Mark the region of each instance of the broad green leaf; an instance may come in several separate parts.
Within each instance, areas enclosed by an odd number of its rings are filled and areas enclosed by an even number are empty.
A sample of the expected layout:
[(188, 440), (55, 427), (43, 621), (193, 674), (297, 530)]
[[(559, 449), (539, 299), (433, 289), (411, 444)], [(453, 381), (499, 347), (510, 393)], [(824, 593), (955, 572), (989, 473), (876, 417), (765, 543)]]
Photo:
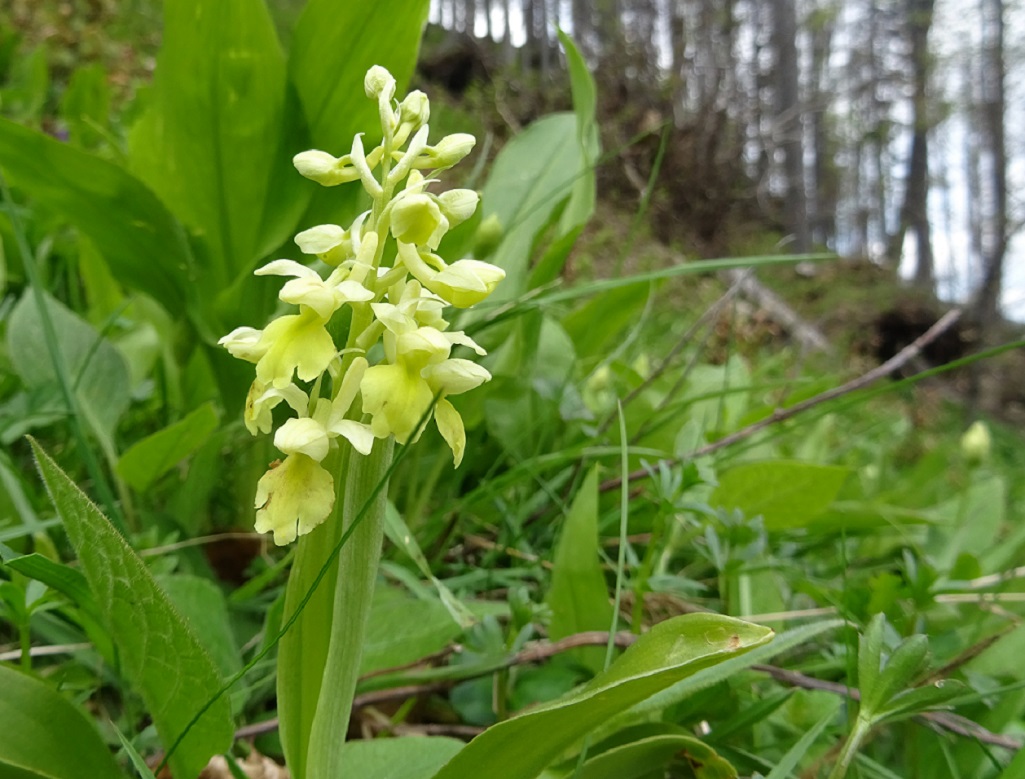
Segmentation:
[(515, 299), (526, 291), (530, 257), (536, 236), (553, 218), (569, 197), (580, 177), (591, 175), (577, 136), (577, 117), (569, 113), (557, 113), (539, 120), (509, 142), (498, 155), (482, 194), (482, 219), (496, 216), (503, 230), (502, 240), (490, 261), (504, 269), (508, 275), (492, 296), (495, 302)]
[(291, 166), (291, 156), (302, 150), (301, 113), (289, 99), (285, 59), (264, 0), (167, 0), (164, 4), (162, 40), (149, 106), (130, 134), (131, 168), (156, 191), (180, 220), (202, 239), (205, 249), (197, 292), (206, 304), (238, 279), (246, 278), (258, 260), (288, 238), (311, 192)]
[(0, 733), (0, 776), (7, 779), (123, 779), (123, 775), (91, 721), (70, 702), (53, 690), (51, 686), (0, 664)]
[[(41, 44), (18, 56), (12, 56), (4, 70), (5, 82), (0, 90), (0, 101), (6, 115), (26, 124), (38, 124), (45, 106), (50, 88), (50, 83), (47, 48)], [(5, 21), (3, 31), (6, 42), (17, 43), (18, 36), (11, 34), (15, 31)]]
[[(364, 674), (409, 664), (446, 646), (461, 633), (461, 629), (440, 601), (415, 598), (396, 588), (379, 584), (375, 590), (370, 620), (363, 642), (363, 657), (360, 671)], [(415, 613), (416, 619), (410, 618)]]
[[(554, 641), (579, 632), (595, 630), (608, 630), (613, 623), (613, 610), (609, 601), (608, 588), (600, 563), (600, 553), (598, 541), (598, 469), (593, 467), (575, 497), (564, 522), (554, 554), (551, 586), (545, 599), (553, 614), (549, 629), (550, 636)], [(589, 647), (574, 650), (574, 656), (593, 672), (598, 673), (604, 666), (605, 651), (604, 647)]]
[(217, 429), (218, 416), (211, 403), (206, 403), (179, 421), (135, 443), (120, 458), (117, 465), (117, 472), (122, 479), (137, 491), (144, 491), (179, 462), (192, 454), (202, 446)]
[(710, 614), (689, 614), (660, 623), (645, 634), (609, 668), (580, 689), (561, 699), (545, 704), (494, 726), (473, 740), (435, 775), (434, 779), (467, 779), (483, 776), (500, 776), (504, 779), (532, 779), (566, 749), (614, 715), (696, 672), (770, 641), (773, 634), (770, 629), (722, 616)]
[(959, 555), (965, 553), (980, 556), (994, 549), (993, 539), (997, 537), (1004, 524), (1007, 501), (1007, 483), (999, 475), (972, 481), (961, 494), (937, 506), (934, 511), (937, 516), (949, 522), (949, 530), (943, 532), (943, 527), (938, 527), (927, 549), (936, 557), (938, 567), (942, 570), (949, 570)]
[(189, 295), (191, 254), (180, 225), (150, 189), (122, 168), (57, 140), (0, 118), (0, 166), (15, 184), (36, 201), (56, 211), (91, 239), (118, 280), (126, 286), (147, 293), (175, 314), (184, 313)]
[(841, 467), (780, 460), (742, 464), (719, 474), (719, 484), (710, 497), (709, 505), (727, 510), (739, 510), (749, 517), (762, 516), (769, 531), (804, 527), (827, 509), (836, 497), (848, 475), (848, 470)]
[[(75, 313), (44, 292), (48, 316), (53, 324), (59, 346), (62, 368), (75, 390), (79, 410), (95, 434), (107, 444), (111, 441), (117, 423), (130, 402), (128, 369), (118, 350)], [(29, 390), (38, 390), (57, 383), (57, 375), (48, 351), (40, 312), (31, 290), (27, 290), (11, 314), (7, 332), (7, 346), (12, 366)]]
[(218, 585), (208, 579), (189, 574), (176, 574), (159, 577), (158, 582), (175, 606), (187, 620), (201, 644), (214, 662), (221, 677), (229, 678), (235, 675), (242, 667), (241, 653), (231, 627), (231, 621), (224, 593)]
[(828, 511), (812, 520), (808, 526), (811, 530), (831, 533), (841, 529), (863, 532), (885, 527), (890, 528), (901, 525), (917, 525), (932, 524), (936, 522), (936, 515), (930, 512), (882, 503), (875, 501), (847, 501), (839, 500), (831, 504)]
[(429, 8), (429, 0), (391, 0), (386, 3), (339, 3), (335, 0), (308, 0), (297, 23), (291, 46), (289, 73), (297, 89), (315, 147), (339, 155), (349, 153), (355, 132), (367, 131), (371, 140), (379, 136), (376, 103), (366, 97), (363, 84), (366, 71), (375, 64), (387, 68), (396, 79), (400, 87), (408, 82), (416, 62), (420, 39)]
[[(222, 685), (215, 666), (189, 626), (153, 578), (146, 566), (110, 523), (35, 441), (31, 441), (41, 474), (71, 542), (77, 553), (84, 573), (121, 655), (122, 671), (140, 693), (167, 748), (180, 736), (211, 692)], [(183, 739), (170, 761), (174, 776), (198, 776), (211, 755), (225, 751), (234, 738), (229, 701), (223, 697), (215, 702)]]
[(428, 779), (442, 766), (463, 748), (463, 743), (455, 739), (443, 737), (401, 737), (351, 741), (345, 744), (343, 752), (346, 775), (363, 779)]

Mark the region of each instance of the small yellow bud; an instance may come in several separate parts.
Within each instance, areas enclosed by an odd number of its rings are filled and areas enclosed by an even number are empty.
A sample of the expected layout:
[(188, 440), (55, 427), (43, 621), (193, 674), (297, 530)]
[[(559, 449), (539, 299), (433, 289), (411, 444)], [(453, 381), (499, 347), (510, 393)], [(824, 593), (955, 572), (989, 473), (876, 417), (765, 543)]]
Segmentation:
[(980, 420), (976, 420), (961, 437), (961, 451), (967, 461), (974, 463), (982, 462), (988, 459), (992, 448), (992, 438), (987, 425)]
[(473, 251), (473, 255), (477, 257), (488, 257), (496, 250), (504, 234), (502, 223), (497, 214), (493, 213), (481, 221), (476, 233)]
[(466, 189), (454, 189), (445, 192), (438, 196), (438, 204), (443, 214), (448, 220), (451, 228), (458, 225), (471, 217), (476, 210), (479, 202), (479, 196), (475, 191)]
[(337, 158), (325, 152), (317, 150), (309, 150), (296, 154), (293, 158), (293, 164), (300, 174), (324, 186), (333, 186), (354, 181), (359, 179), (359, 172), (349, 165), (346, 158)]
[(478, 260), (464, 259), (450, 265), (427, 281), (426, 285), (430, 290), (458, 308), (468, 308), (482, 301), (491, 294), (500, 282), (504, 279), (506, 274), (501, 268)]
[(384, 96), (386, 100), (390, 100), (394, 94), (396, 83), (394, 78), (386, 68), (378, 65), (373, 65), (368, 71), (365, 77), (364, 86), (367, 97), (372, 99)]
[(352, 243), (349, 232), (336, 225), (327, 224), (313, 227), (299, 233), (295, 236), (294, 241), (303, 253), (315, 255), (329, 265), (336, 266), (346, 260), (351, 258), (353, 251)]
[(428, 123), (430, 116), (430, 104), (427, 95), (418, 89), (407, 95), (400, 105), (399, 109), (400, 123), (410, 125), (410, 131), (416, 131), (422, 126)]
[(416, 168), (426, 168), (437, 169), (450, 167), (456, 164), (469, 154), (475, 146), (476, 140), (473, 135), (462, 133), (457, 133), (445, 137), (432, 147), (428, 147), (416, 162)]

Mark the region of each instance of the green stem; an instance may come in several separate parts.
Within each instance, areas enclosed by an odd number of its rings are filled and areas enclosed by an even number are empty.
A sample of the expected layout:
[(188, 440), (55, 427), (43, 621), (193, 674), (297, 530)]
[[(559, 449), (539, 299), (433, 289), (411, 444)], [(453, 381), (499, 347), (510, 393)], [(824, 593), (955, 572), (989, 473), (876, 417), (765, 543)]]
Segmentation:
[(846, 775), (852, 762), (855, 758), (861, 745), (871, 728), (871, 722), (859, 714), (854, 726), (843, 747), (837, 761), (827, 779), (843, 779)]
[(26, 621), (19, 625), (20, 638), (21, 660), (22, 671), (30, 672), (32, 667), (31, 642), (30, 618), (26, 615)]
[[(317, 532), (301, 537), (297, 543), (295, 561), (289, 575), (285, 598), (284, 619), (288, 619), (302, 609), (291, 629), (282, 637), (278, 650), (277, 698), (281, 741), (291, 774), (297, 779), (312, 776), (307, 769), (309, 754), (309, 735), (322, 688), (321, 670), (327, 658), (328, 628), (333, 610), (333, 595), (338, 574), (338, 560), (331, 555), (343, 535), (341, 510), (337, 506), (332, 515)], [(352, 447), (341, 446), (322, 465), (335, 474), (335, 494), (341, 496)], [(324, 580), (322, 586), (311, 592), (321, 574)]]
[[(364, 640), (381, 553), (387, 493), (380, 489), (363, 519), (339, 554), (339, 575), (336, 582), (327, 655), (322, 674), (321, 692), (310, 732), (307, 777), (342, 777), (341, 756), (358, 678)], [(387, 474), (394, 450), (394, 439), (378, 440), (368, 456), (353, 453), (350, 457), (345, 489), (342, 520), (347, 529)]]

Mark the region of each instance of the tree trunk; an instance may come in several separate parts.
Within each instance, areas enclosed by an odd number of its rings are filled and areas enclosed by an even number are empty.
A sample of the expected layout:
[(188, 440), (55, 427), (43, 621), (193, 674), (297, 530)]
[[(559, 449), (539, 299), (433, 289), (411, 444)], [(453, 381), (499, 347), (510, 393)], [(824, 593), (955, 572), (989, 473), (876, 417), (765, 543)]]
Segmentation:
[(989, 189), (990, 210), (984, 232), (983, 277), (977, 296), (975, 310), (977, 321), (985, 328), (995, 323), (1000, 317), (1000, 301), (1007, 245), (1009, 238), (1007, 206), (1007, 159), (1005, 125), (1005, 94), (1004, 20), (1002, 0), (984, 0), (983, 29), (984, 40), (982, 78), (982, 116), (988, 165), (983, 185)]
[(928, 209), (929, 180), (928, 137), (931, 127), (929, 116), (929, 103), (930, 57), (928, 39), (933, 17), (934, 0), (907, 0), (906, 13), (906, 29), (911, 45), (913, 95), (912, 100), (912, 137), (899, 224), (892, 238), (887, 256), (894, 265), (899, 265), (907, 230), (912, 230), (916, 240), (916, 259), (914, 277), (916, 285), (930, 289), (935, 287), (935, 277)]
[(811, 18), (812, 52), (812, 67), (814, 82), (814, 95), (811, 108), (813, 155), (814, 200), (810, 212), (812, 239), (821, 245), (835, 247), (837, 210), (839, 195), (839, 172), (835, 160), (836, 146), (829, 120), (831, 104), (835, 90), (829, 67), (837, 9), (830, 7), (822, 9)]
[(796, 42), (797, 30), (794, 0), (772, 0), (773, 20), (772, 34), (776, 65), (775, 92), (775, 128), (784, 155), (783, 170), (785, 182), (784, 215), (786, 226), (792, 236), (792, 247), (794, 252), (808, 252), (811, 244), (806, 211), (801, 113), (799, 98), (799, 74)]

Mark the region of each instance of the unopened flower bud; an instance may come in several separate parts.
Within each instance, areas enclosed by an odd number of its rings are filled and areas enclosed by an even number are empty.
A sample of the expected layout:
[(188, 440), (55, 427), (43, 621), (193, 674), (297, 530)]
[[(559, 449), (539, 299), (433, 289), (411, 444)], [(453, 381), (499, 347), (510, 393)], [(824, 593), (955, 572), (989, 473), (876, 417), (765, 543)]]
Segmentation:
[(992, 446), (992, 440), (990, 432), (986, 424), (981, 421), (975, 421), (962, 436), (960, 444), (962, 453), (967, 461), (975, 463), (982, 462), (989, 458)]
[(332, 186), (357, 180), (359, 176), (359, 172), (347, 164), (346, 158), (337, 158), (325, 152), (317, 150), (310, 150), (294, 155), (293, 163), (298, 172), (305, 177), (325, 186)]
[(394, 94), (396, 83), (394, 78), (386, 68), (378, 65), (373, 65), (368, 71), (365, 77), (364, 85), (366, 96), (373, 99), (384, 96), (386, 100), (390, 100)]
[(418, 89), (407, 95), (400, 105), (399, 109), (400, 121), (411, 125), (414, 131), (428, 122), (430, 115), (430, 104), (427, 95)]
[(468, 155), (475, 145), (476, 141), (475, 136), (464, 133), (456, 133), (444, 137), (436, 145), (427, 148), (417, 161), (416, 167), (436, 169), (452, 167)]
[(451, 228), (458, 225), (471, 217), (476, 210), (479, 202), (479, 196), (475, 191), (466, 189), (454, 189), (445, 192), (438, 196), (437, 200), (441, 211), (448, 220)]
[(497, 214), (492, 213), (480, 223), (476, 235), (472, 254), (477, 257), (488, 257), (496, 250), (503, 237), (504, 231), (500, 220)]
[(506, 275), (504, 270), (488, 263), (472, 259), (464, 259), (453, 263), (429, 280), (427, 285), (430, 290), (458, 308), (468, 308), (480, 302), (490, 295)]
[(296, 244), (304, 254), (316, 255), (327, 264), (336, 266), (350, 258), (353, 252), (351, 239), (348, 232), (337, 225), (328, 224), (315, 226), (297, 234), (294, 240)]

